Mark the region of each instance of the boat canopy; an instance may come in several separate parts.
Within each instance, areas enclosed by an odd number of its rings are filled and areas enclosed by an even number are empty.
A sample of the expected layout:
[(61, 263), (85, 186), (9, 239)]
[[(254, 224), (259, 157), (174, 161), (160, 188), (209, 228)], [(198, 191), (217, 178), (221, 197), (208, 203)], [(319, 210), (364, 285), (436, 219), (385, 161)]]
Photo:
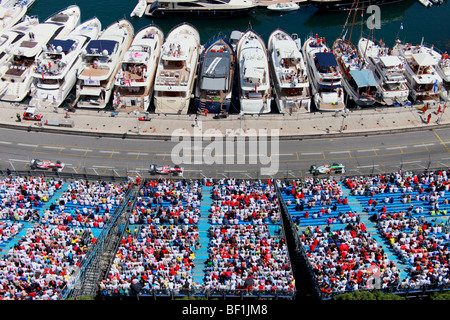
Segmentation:
[(279, 43), (274, 47), (276, 47), (279, 53), (279, 57), (282, 59), (290, 59), (290, 58), (295, 59), (299, 59), (301, 58), (301, 54), (298, 49), (297, 51), (295, 45), (290, 45), (285, 43), (287, 42), (283, 41), (276, 41)]
[(227, 78), (223, 77), (221, 78), (217, 78), (204, 77), (201, 81), (200, 89), (202, 90), (227, 91), (228, 89), (228, 83)]
[(205, 57), (204, 62), (203, 70), (203, 74), (204, 76), (213, 77), (224, 77), (229, 73), (230, 65), (230, 58), (224, 57)]
[(427, 66), (434, 65), (436, 64), (436, 60), (431, 56), (425, 53), (419, 53), (411, 55), (415, 61), (416, 61), (419, 66)]
[(149, 56), (150, 56), (149, 52), (139, 51), (129, 51), (125, 53), (123, 60), (124, 61), (134, 63), (145, 63)]
[(72, 48), (76, 41), (68, 39), (66, 40), (54, 39), (52, 40), (51, 40), (49, 44), (51, 47), (57, 51), (65, 52), (69, 52)]
[(377, 84), (376, 80), (375, 79), (371, 70), (366, 69), (363, 69), (359, 70), (351, 70), (350, 73), (356, 83), (358, 87), (365, 87), (376, 86)]
[(117, 41), (111, 40), (91, 40), (88, 45), (86, 49), (87, 54), (99, 55), (103, 55), (104, 50), (106, 50), (108, 55), (111, 55), (114, 51), (115, 48), (117, 44)]
[(401, 60), (396, 56), (381, 56), (380, 59), (384, 66), (389, 67), (387, 68), (391, 67), (398, 66), (402, 64)]
[(317, 61), (320, 67), (335, 67), (337, 66), (337, 62), (333, 53), (331, 52), (317, 52), (316, 55)]
[(245, 68), (243, 77), (245, 78), (252, 82), (257, 82), (262, 80), (264, 75), (264, 69), (260, 67), (257, 65), (252, 65), (254, 66), (249, 66)]

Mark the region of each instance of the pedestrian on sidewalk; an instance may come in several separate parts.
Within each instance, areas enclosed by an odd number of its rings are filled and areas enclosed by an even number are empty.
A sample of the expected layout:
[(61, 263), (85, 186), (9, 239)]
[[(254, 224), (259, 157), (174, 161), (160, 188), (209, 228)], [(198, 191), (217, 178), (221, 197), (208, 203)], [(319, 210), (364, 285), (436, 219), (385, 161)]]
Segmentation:
[(16, 116), (18, 122), (21, 122), (21, 117), (19, 113), (17, 113)]

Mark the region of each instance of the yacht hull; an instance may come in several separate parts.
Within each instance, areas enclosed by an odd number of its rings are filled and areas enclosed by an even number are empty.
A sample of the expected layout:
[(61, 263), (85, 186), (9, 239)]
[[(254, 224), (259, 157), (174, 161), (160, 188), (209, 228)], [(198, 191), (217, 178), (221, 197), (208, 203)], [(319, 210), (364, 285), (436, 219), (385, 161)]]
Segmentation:
[(188, 17), (211, 18), (220, 18), (237, 17), (249, 15), (254, 9), (252, 6), (251, 8), (233, 9), (196, 9), (195, 8), (189, 9), (157, 9), (154, 11), (146, 13), (147, 16), (163, 18), (166, 17), (168, 18), (173, 17)]

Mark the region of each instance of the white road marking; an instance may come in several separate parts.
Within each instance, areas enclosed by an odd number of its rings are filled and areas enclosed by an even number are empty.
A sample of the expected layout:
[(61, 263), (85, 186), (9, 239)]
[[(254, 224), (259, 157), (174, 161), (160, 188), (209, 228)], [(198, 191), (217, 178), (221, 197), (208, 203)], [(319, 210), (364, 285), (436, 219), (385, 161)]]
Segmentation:
[(75, 151), (87, 152), (91, 152), (93, 151), (88, 149), (74, 148), (69, 149)]
[(393, 150), (398, 149), (409, 148), (406, 146), (400, 146), (396, 147), (389, 147), (385, 149), (387, 150)]
[(37, 145), (27, 144), (19, 143), (16, 145), (20, 146), (33, 147), (37, 147)]

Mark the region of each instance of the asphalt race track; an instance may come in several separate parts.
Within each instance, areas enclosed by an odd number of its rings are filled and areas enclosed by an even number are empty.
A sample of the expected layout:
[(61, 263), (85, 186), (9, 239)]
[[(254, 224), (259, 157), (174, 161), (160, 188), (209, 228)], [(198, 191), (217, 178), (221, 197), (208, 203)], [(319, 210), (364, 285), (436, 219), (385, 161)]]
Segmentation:
[[(450, 167), (450, 129), (439, 129), (406, 133), (375, 135), (363, 135), (358, 137), (280, 141), (276, 148), (271, 148), (268, 142), (267, 151), (254, 153), (248, 145), (238, 147), (234, 146), (234, 150), (223, 147), (222, 152), (212, 153), (213, 164), (194, 163), (194, 159), (201, 159), (203, 150), (210, 142), (199, 145), (191, 144), (188, 157), (191, 163), (183, 163), (185, 178), (199, 178), (204, 177), (268, 178), (259, 171), (261, 167), (274, 167), (278, 159), (278, 164), (275, 178), (291, 178), (309, 175), (309, 169), (312, 164), (319, 164), (338, 162), (345, 164), (348, 175), (388, 172), (396, 170), (425, 170), (429, 168), (437, 168)], [(103, 138), (87, 136), (55, 134), (6, 129), (0, 129), (0, 169), (29, 170), (29, 161), (33, 158), (55, 161), (60, 160), (66, 164), (63, 172), (113, 175), (122, 176), (126, 175), (148, 177), (149, 164), (174, 165), (171, 153), (177, 142), (167, 141), (155, 141), (135, 139)], [(266, 156), (261, 159), (260, 154)]]

